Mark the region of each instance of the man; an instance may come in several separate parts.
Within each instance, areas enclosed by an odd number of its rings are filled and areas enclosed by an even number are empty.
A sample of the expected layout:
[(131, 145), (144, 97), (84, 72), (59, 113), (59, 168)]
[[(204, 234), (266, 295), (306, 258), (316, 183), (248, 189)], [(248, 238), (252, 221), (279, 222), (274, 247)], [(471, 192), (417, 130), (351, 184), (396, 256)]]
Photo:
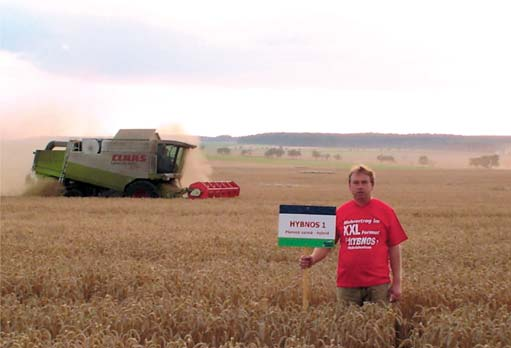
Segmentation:
[[(400, 243), (408, 239), (393, 209), (387, 204), (377, 199), (372, 197), (375, 176), (373, 171), (364, 165), (353, 167), (349, 174), (348, 183), (353, 199), (340, 206), (337, 210), (336, 217), (336, 242), (340, 242), (337, 276), (337, 299), (341, 302), (361, 305), (365, 302), (391, 302), (398, 301), (401, 295), (401, 260)], [(302, 269), (308, 268), (324, 259), (332, 249), (322, 248), (315, 248), (311, 255), (300, 257), (300, 265)], [(390, 269), (392, 273), (392, 282), (390, 276)]]

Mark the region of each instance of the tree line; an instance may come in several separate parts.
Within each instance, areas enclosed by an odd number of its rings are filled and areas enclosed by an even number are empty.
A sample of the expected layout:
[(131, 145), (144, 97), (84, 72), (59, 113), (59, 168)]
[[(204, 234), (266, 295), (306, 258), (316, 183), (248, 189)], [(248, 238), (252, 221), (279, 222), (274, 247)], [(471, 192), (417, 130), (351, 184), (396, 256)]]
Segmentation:
[[(469, 158), (469, 166), (488, 168), (498, 167), (500, 165), (499, 160), (499, 155), (495, 154), (496, 155), (484, 155), (479, 157)], [(293, 158), (297, 158), (302, 156), (302, 153), (300, 149), (290, 149), (286, 150), (281, 146), (279, 147), (272, 147), (265, 150), (264, 157), (269, 158), (280, 158), (287, 154), (288, 157)], [(331, 157), (336, 160), (342, 160), (342, 156), (337, 153), (332, 156), (330, 153), (323, 153), (316, 149), (313, 149), (311, 154), (314, 159), (322, 159), (329, 160)], [(376, 158), (379, 162), (396, 163), (397, 161), (393, 155), (380, 154)], [(425, 166), (429, 166), (434, 164), (429, 157), (425, 155), (421, 155), (418, 159), (418, 164)], [(217, 149), (217, 154), (224, 155), (230, 155), (232, 151), (230, 147), (221, 147)], [(240, 154), (244, 156), (250, 156), (253, 154), (252, 149), (244, 149), (240, 147)]]
[(274, 146), (278, 147), (282, 146), (297, 147), (301, 146), (314, 147), (370, 148), (421, 149), (435, 149), (490, 152), (495, 152), (507, 147), (511, 146), (511, 136), (467, 136), (435, 134), (412, 134), (406, 135), (371, 133), (349, 134), (296, 133), (264, 133), (260, 134), (233, 138), (238, 144), (256, 144)]

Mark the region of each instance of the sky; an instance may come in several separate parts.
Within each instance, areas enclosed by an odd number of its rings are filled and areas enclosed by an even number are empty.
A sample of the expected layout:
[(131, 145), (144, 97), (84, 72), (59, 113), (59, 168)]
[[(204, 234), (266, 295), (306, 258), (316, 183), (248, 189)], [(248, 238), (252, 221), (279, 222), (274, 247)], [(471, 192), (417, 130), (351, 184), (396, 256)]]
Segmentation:
[(511, 47), (509, 43), (511, 6), (507, 1), (360, 1), (233, 1), (229, 0), (176, 2), (166, 1), (129, 2), (117, 0), (64, 1), (0, 0), (0, 117), (1, 137), (7, 139), (40, 136), (91, 135), (113, 135), (120, 128), (163, 128), (176, 124), (188, 134), (206, 136), (228, 135), (239, 136), (268, 132), (377, 133), (423, 133), (477, 135), (511, 135)]

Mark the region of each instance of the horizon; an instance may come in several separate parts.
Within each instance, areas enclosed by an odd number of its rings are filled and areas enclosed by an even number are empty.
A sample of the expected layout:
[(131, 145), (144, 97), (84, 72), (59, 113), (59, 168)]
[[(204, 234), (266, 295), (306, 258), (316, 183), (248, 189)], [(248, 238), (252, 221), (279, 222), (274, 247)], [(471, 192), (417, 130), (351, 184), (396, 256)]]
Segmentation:
[[(433, 137), (437, 136), (442, 137), (455, 137), (478, 138), (510, 138), (511, 141), (511, 135), (470, 135), (454, 134), (432, 133), (405, 133), (407, 134), (391, 133), (365, 132), (357, 133), (335, 133), (313, 132), (269, 132), (252, 134), (236, 136), (227, 134), (208, 136), (192, 134), (187, 134), (180, 131), (176, 132), (161, 132), (156, 129), (156, 131), (161, 136), (171, 136), (197, 138), (218, 138), (227, 137), (235, 139), (238, 138), (251, 137), (265, 135), (293, 134), (298, 135), (308, 134), (309, 135), (341, 135), (339, 136), (352, 135), (359, 136), (364, 135), (369, 136), (373, 135), (396, 136), (407, 136), (411, 137), (416, 136), (429, 136)], [(49, 135), (40, 135), (16, 138), (1, 138), (2, 141), (20, 141), (40, 139), (63, 138), (95, 138), (110, 139), (114, 137), (115, 133), (111, 135), (91, 134), (85, 134), (81, 135), (77, 134)]]

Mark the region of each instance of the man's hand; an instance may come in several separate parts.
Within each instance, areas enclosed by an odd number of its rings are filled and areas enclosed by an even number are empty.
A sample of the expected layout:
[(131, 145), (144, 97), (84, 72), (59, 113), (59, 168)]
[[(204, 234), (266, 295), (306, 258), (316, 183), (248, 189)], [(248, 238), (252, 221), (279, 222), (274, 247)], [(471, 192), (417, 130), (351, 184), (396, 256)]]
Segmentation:
[(400, 300), (401, 294), (401, 251), (399, 245), (396, 245), (389, 248), (390, 265), (392, 272), (392, 284), (389, 290), (389, 298), (390, 302), (395, 302)]
[(398, 283), (392, 283), (392, 285), (389, 289), (389, 292), (390, 302), (398, 302), (401, 296), (401, 285)]
[(303, 269), (310, 268), (313, 264), (313, 259), (311, 255), (306, 255), (308, 256), (302, 255), (300, 258), (299, 263), (301, 268)]

